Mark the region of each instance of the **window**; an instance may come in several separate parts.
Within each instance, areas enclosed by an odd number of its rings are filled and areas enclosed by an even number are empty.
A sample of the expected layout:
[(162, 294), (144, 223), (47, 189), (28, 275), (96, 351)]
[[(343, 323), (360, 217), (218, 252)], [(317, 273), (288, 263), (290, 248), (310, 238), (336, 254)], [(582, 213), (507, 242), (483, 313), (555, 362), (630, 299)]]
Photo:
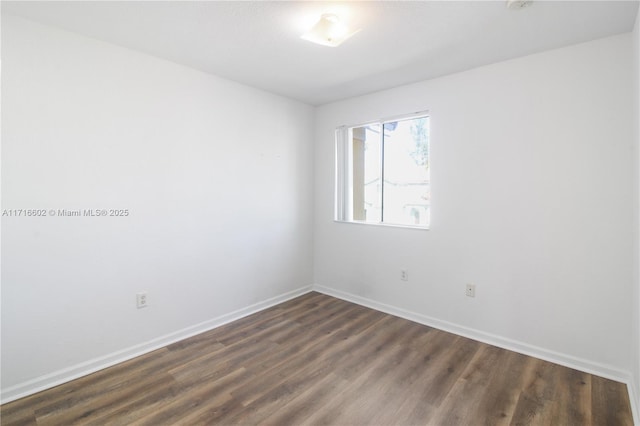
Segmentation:
[(429, 117), (425, 114), (402, 118), (377, 122), (358, 126), (338, 128), (336, 135), (336, 220), (349, 222), (383, 224), (427, 228), (429, 224), (430, 189), (429, 174)]

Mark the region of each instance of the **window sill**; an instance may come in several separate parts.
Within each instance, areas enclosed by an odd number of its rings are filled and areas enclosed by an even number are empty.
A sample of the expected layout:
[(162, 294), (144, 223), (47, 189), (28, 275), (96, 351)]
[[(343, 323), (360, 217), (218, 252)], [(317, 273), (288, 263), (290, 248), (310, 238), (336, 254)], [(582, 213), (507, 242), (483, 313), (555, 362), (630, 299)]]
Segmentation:
[(334, 223), (347, 224), (359, 225), (389, 228), (397, 228), (418, 230), (423, 231), (427, 231), (431, 229), (427, 226), (419, 226), (398, 224), (380, 223), (369, 222), (357, 221), (346, 221), (334, 219)]

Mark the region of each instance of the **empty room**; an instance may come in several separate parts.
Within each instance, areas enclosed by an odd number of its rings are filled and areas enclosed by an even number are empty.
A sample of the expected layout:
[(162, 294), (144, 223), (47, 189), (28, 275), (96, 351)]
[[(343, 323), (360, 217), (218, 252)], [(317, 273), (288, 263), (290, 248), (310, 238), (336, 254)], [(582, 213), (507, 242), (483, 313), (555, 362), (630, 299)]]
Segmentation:
[(0, 424), (5, 425), (305, 425), (640, 425), (640, 17), (638, 1), (484, 1), (1, 1), (1, 245)]

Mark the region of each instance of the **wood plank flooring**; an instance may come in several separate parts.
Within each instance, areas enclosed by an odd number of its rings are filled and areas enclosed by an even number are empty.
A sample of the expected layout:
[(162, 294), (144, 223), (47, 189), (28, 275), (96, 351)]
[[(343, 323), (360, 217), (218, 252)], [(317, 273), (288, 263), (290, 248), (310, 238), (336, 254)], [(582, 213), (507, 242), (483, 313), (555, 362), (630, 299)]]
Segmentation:
[(118, 365), (0, 407), (1, 425), (211, 425), (216, 424), (307, 425), (633, 425), (626, 386), (622, 384), (424, 326), (318, 293), (310, 293), (269, 309)]

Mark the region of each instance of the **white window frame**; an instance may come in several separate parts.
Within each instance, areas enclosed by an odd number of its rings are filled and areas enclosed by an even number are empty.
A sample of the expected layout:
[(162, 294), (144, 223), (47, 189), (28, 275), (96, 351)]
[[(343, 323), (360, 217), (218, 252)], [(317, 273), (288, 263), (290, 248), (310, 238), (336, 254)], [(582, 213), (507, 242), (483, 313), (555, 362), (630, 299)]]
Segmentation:
[[(401, 224), (385, 222), (371, 222), (360, 220), (353, 220), (353, 210), (352, 212), (353, 201), (352, 197), (353, 193), (352, 189), (353, 166), (352, 162), (353, 146), (349, 141), (351, 129), (375, 124), (380, 125), (382, 130), (385, 123), (427, 117), (431, 118), (430, 111), (426, 110), (407, 114), (399, 115), (352, 125), (343, 125), (338, 127), (335, 131), (335, 176), (334, 221), (344, 223), (379, 226), (406, 228), (422, 230), (429, 230), (431, 226), (431, 219), (427, 225), (417, 225)], [(383, 155), (381, 152), (381, 170), (384, 166)], [(381, 140), (381, 151), (384, 151), (384, 144)], [(429, 133), (429, 144), (431, 138)]]

